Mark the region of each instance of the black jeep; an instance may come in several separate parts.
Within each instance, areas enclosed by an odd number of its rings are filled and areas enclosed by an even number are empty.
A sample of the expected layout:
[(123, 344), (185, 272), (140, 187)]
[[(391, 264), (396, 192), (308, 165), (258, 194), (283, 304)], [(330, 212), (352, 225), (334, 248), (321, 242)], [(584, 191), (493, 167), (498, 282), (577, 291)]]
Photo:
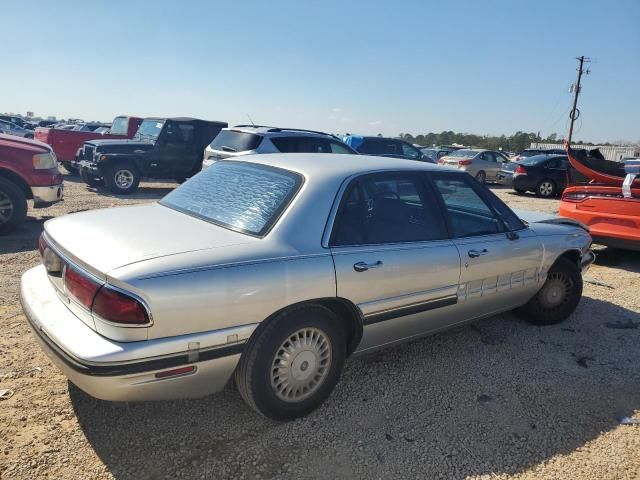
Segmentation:
[(228, 126), (226, 122), (207, 121), (190, 118), (147, 118), (142, 122), (133, 140), (94, 140), (85, 142), (79, 153), (79, 172), (84, 181), (91, 186), (105, 185), (112, 193), (127, 194), (134, 192), (142, 178), (171, 179), (181, 182), (200, 171), (202, 167), (203, 153), (206, 146), (214, 139), (221, 129)]

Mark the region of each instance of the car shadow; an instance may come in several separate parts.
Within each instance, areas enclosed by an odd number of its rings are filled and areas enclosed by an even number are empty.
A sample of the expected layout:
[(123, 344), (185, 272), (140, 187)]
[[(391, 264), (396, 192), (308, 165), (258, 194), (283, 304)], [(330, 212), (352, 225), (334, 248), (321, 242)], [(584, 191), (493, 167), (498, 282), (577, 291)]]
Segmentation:
[(43, 230), (43, 223), (54, 216), (46, 216), (35, 218), (28, 215), (24, 222), (13, 231), (6, 235), (0, 236), (0, 255), (5, 254), (11, 254), (32, 251), (37, 251), (38, 247), (38, 239)]
[(640, 251), (625, 250), (597, 245), (593, 248), (594, 252), (596, 255), (596, 259), (595, 263), (599, 265), (621, 269), (631, 272), (640, 273)]
[(529, 469), (554, 456), (568, 454), (618, 426), (617, 416), (631, 414), (640, 407), (639, 374), (635, 367), (640, 361), (637, 347), (640, 331), (609, 328), (607, 322), (639, 317), (638, 313), (586, 296), (570, 319), (557, 326), (535, 327), (506, 314), (369, 355), (354, 358), (346, 364), (340, 383), (326, 404), (308, 416), (290, 423), (273, 423), (250, 410), (232, 388), (203, 399), (144, 403), (112, 403), (96, 400), (70, 385), (70, 399), (85, 437), (116, 479), (195, 478), (332, 478), (341, 477), (380, 478), (429, 478), (465, 478), (469, 476), (512, 474)]

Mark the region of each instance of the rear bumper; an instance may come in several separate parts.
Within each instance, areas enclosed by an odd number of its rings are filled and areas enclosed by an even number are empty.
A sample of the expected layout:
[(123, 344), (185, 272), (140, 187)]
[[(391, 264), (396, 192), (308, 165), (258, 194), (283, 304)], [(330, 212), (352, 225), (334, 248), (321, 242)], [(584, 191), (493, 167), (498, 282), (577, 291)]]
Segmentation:
[(31, 187), (35, 207), (43, 207), (62, 200), (63, 196), (63, 183), (59, 183), (61, 184), (46, 186), (35, 186)]
[(512, 186), (513, 182), (513, 174), (511, 173), (499, 172), (498, 173), (496, 177), (496, 182), (501, 185), (510, 186)]
[[(52, 362), (61, 370), (69, 380), (90, 395), (104, 400), (122, 401), (164, 400), (180, 398), (197, 398), (222, 390), (233, 374), (247, 339), (256, 325), (250, 325), (177, 337), (131, 342), (117, 342), (106, 338), (91, 329), (70, 311), (60, 298), (51, 284), (43, 267), (39, 266), (25, 272), (21, 282), (21, 303), (29, 324), (39, 345)], [(157, 379), (156, 373), (193, 365), (194, 370), (186, 374)]]

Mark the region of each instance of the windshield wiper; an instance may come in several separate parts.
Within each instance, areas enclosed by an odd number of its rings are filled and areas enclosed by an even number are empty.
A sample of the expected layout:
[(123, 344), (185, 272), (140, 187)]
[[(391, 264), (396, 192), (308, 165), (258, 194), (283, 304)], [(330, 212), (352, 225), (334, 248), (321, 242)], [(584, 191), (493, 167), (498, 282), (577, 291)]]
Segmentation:
[(237, 152), (237, 150), (231, 147), (223, 145), (223, 146), (220, 147), (221, 150), (228, 152)]

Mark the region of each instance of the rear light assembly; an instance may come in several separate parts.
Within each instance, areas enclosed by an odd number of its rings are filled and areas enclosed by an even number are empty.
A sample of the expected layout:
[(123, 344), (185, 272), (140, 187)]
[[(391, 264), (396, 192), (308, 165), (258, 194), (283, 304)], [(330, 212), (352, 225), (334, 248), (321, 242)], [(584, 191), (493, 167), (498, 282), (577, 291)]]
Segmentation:
[(437, 164), (441, 164), (440, 165), (444, 164), (444, 160), (441, 158), (437, 160)]
[(47, 248), (47, 244), (45, 239), (44, 236), (44, 232), (42, 232), (38, 240), (38, 249), (41, 256), (41, 258), (44, 254), (45, 249)]
[(145, 308), (139, 301), (130, 296), (105, 286), (102, 286), (93, 299), (92, 313), (105, 320), (116, 323), (131, 325), (143, 325), (149, 323), (149, 318)]
[(460, 160), (458, 163), (459, 166), (467, 166), (472, 164), (472, 160), (471, 159), (468, 159), (464, 160)]
[(516, 175), (525, 174), (527, 173), (525, 168), (521, 165), (518, 165), (515, 170), (514, 173)]
[(93, 302), (97, 292), (100, 288), (100, 284), (91, 279), (74, 268), (67, 266), (64, 273), (64, 284), (67, 293), (75, 299), (88, 310), (92, 309)]

